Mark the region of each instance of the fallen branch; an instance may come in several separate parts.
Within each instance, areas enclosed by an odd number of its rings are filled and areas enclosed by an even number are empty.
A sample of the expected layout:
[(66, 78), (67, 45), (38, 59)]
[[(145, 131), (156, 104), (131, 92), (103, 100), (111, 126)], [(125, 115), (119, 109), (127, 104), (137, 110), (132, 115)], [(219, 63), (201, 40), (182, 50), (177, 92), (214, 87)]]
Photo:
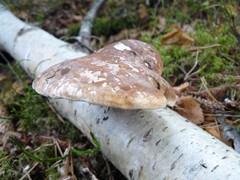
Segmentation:
[[(129, 179), (223, 179), (238, 179), (240, 175), (240, 156), (232, 149), (188, 121), (184, 118), (168, 108), (155, 110), (123, 110), (94, 105), (83, 102), (65, 100), (49, 99), (61, 115), (68, 119), (85, 134), (91, 139), (90, 132), (94, 132), (95, 136), (101, 144), (101, 150), (112, 163)], [(0, 5), (0, 22), (1, 26), (0, 37), (0, 46), (13, 56), (29, 74), (33, 77), (54, 64), (67, 60), (86, 55), (84, 53), (74, 50), (72, 46), (55, 38), (46, 32), (38, 28), (27, 25), (18, 19), (10, 12)]]
[(77, 38), (79, 43), (80, 43), (87, 48), (87, 49), (92, 51), (90, 47), (89, 48), (90, 42), (90, 40), (92, 31), (93, 21), (94, 21), (97, 14), (97, 13), (102, 6), (105, 2), (105, 0), (95, 0), (86, 16), (84, 18), (82, 22), (81, 27), (79, 31), (79, 36)]

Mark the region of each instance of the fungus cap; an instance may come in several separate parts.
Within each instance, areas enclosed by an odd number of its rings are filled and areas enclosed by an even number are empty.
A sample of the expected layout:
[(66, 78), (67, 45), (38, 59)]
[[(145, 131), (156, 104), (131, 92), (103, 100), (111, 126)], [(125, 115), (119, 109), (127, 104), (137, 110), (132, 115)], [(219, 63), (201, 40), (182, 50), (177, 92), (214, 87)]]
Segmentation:
[(51, 98), (62, 98), (72, 100), (80, 100), (95, 104), (124, 109), (155, 109), (164, 107), (167, 105), (173, 106), (176, 100), (176, 96), (170, 85), (160, 75), (162, 72), (162, 62), (157, 50), (150, 45), (137, 40), (124, 40), (109, 45), (90, 55), (56, 64), (45, 71), (36, 78), (33, 83), (33, 87), (38, 93)]

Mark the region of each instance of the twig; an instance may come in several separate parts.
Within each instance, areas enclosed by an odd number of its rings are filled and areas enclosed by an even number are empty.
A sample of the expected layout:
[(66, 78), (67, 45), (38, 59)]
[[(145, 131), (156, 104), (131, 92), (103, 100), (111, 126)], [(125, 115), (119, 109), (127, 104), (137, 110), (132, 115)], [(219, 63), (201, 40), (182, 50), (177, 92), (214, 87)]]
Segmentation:
[(218, 125), (218, 119), (217, 121), (216, 117), (214, 117), (214, 121), (217, 128), (217, 132), (219, 135), (220, 138), (221, 136), (221, 134), (220, 129)]
[(201, 80), (203, 85), (205, 89), (208, 94), (212, 99), (214, 101), (218, 104), (222, 106), (223, 106), (219, 101), (215, 99), (207, 87), (206, 83), (207, 85), (205, 78), (203, 77), (201, 77)]
[(203, 114), (206, 116), (210, 116), (223, 117), (240, 117), (240, 115), (236, 115), (226, 114)]
[(199, 51), (197, 51), (196, 54), (195, 64), (194, 65), (186, 75), (185, 74), (184, 81), (185, 81), (191, 77), (192, 76), (198, 73), (200, 71), (198, 70), (194, 72), (193, 71), (196, 67), (198, 64), (198, 57)]
[(25, 175), (20, 178), (19, 180), (23, 180), (24, 178), (30, 174), (30, 172), (40, 163), (36, 162), (38, 163), (35, 163), (33, 167), (28, 171), (27, 171)]
[[(73, 180), (77, 180), (77, 179), (74, 172), (74, 167), (73, 160), (73, 156), (72, 155), (68, 157), (70, 160), (70, 167), (71, 169), (70, 170), (72, 177)], [(68, 149), (69, 147), (69, 151), (71, 147), (70, 148), (70, 143)]]
[(89, 45), (90, 45), (90, 41), (92, 30), (94, 20), (96, 17), (97, 13), (103, 4), (104, 4), (105, 0), (95, 0), (86, 16), (84, 18), (82, 22), (81, 29), (80, 27), (79, 35), (77, 39), (80, 44), (85, 46), (88, 50), (91, 49)]
[(191, 47), (187, 50), (192, 51), (196, 51), (210, 48), (214, 47), (218, 47), (222, 45), (220, 44), (211, 44), (213, 45), (203, 46), (199, 46)]
[(158, 0), (156, 4), (154, 6), (154, 14), (156, 17), (158, 12), (158, 8), (160, 4), (160, 3), (164, 4), (164, 1), (160, 0)]

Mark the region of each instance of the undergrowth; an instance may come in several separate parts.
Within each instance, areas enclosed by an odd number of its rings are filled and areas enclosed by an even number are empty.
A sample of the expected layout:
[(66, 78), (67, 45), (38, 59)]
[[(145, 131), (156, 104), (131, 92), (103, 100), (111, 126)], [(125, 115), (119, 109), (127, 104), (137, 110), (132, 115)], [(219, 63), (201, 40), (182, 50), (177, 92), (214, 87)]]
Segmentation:
[[(164, 63), (164, 67), (163, 76), (169, 80), (172, 76), (176, 76), (177, 84), (181, 83), (184, 79), (185, 75), (194, 66), (196, 59), (198, 62), (198, 66), (193, 70), (198, 72), (196, 77), (205, 77), (210, 86), (214, 87), (226, 83), (232, 83), (237, 81), (237, 75), (239, 71), (239, 66), (240, 62), (235, 53), (239, 51), (239, 46), (236, 38), (232, 32), (232, 24), (231, 18), (228, 14), (224, 5), (217, 4), (217, 5), (210, 8), (210, 4), (204, 4), (204, 2), (200, 2), (190, 7), (186, 6), (188, 2), (184, 0), (186, 11), (178, 11), (179, 6), (173, 3), (171, 7), (172, 11), (165, 16), (168, 22), (166, 28), (159, 34), (155, 37), (153, 37), (149, 34), (142, 35), (141, 40), (150, 43), (157, 48), (161, 55)], [(191, 46), (202, 47), (207, 47), (199, 50), (197, 55), (196, 51), (190, 51), (189, 47), (183, 46), (170, 45), (166, 46), (161, 44), (161, 39), (165, 34), (174, 30), (171, 26), (173, 22), (169, 19), (173, 18), (180, 28), (182, 24), (189, 23), (186, 18), (180, 19), (184, 16), (192, 17), (190, 26), (194, 28), (189, 34), (190, 37), (194, 38), (194, 42)], [(206, 18), (212, 18), (216, 17), (212, 22), (206, 22)], [(175, 18), (175, 11), (185, 15), (179, 15)], [(163, 8), (159, 10), (164, 14), (167, 10)], [(220, 23), (215, 23), (217, 17), (222, 22)], [(203, 18), (200, 20), (197, 16)], [(193, 15), (195, 12), (198, 16)], [(211, 11), (213, 7), (215, 11)], [(158, 27), (158, 24), (154, 25)]]
[[(19, 179), (25, 175), (29, 169), (26, 168), (38, 163), (38, 167), (31, 171), (31, 177), (41, 179), (59, 179), (59, 172), (56, 166), (52, 166), (58, 161), (67, 157), (67, 156), (60, 157), (62, 156), (56, 150), (57, 146), (52, 141), (51, 137), (56, 137), (56, 139), (66, 140), (68, 142), (72, 144), (78, 142), (82, 142), (86, 143), (86, 137), (84, 136), (68, 121), (61, 122), (46, 102), (46, 99), (41, 96), (34, 91), (31, 86), (31, 81), (19, 66), (17, 63), (10, 65), (0, 64), (0, 67), (4, 69), (11, 69), (12, 73), (8, 73), (8, 80), (2, 81), (0, 91), (1, 102), (6, 106), (8, 111), (11, 114), (5, 119), (1, 119), (1, 124), (3, 121), (7, 121), (14, 126), (7, 131), (11, 132), (4, 138), (6, 142), (2, 143), (7, 143), (5, 149), (0, 150), (0, 179)], [(80, 151), (76, 149), (73, 149), (74, 154), (87, 155), (98, 151), (100, 147), (93, 136), (93, 141), (97, 145), (97, 149), (89, 149), (85, 151)], [(16, 134), (21, 135), (21, 142), (18, 140), (11, 140), (11, 135), (16, 136)], [(51, 138), (43, 142), (37, 138), (41, 135)], [(2, 147), (5, 144), (1, 144)], [(87, 147), (92, 147), (88, 145)]]

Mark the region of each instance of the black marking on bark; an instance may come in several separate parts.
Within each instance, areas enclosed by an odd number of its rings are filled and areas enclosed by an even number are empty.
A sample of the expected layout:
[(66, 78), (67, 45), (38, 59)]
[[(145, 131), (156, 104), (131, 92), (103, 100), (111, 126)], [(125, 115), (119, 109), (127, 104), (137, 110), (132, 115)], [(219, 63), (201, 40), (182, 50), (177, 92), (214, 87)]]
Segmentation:
[(129, 173), (129, 176), (132, 180), (133, 176), (133, 169), (130, 169), (128, 175)]
[(206, 169), (207, 169), (207, 165), (204, 163), (200, 165), (202, 166), (202, 167)]
[(179, 160), (183, 155), (182, 153), (176, 160), (172, 163), (170, 171), (171, 170), (172, 171), (176, 166), (176, 165)]
[(164, 127), (162, 131), (164, 132), (165, 131), (169, 128), (168, 127)]
[(228, 157), (226, 156), (225, 156), (221, 159), (226, 159)]
[(156, 167), (156, 162), (154, 162), (154, 165), (153, 163), (152, 167), (153, 172), (156, 168), (155, 165)]
[(30, 27), (28, 28), (22, 28), (18, 31), (17, 36), (18, 37), (23, 35), (26, 34), (26, 33), (31, 31), (35, 29), (36, 28)]
[(75, 108), (74, 112), (74, 116), (78, 115), (77, 114), (77, 110)]
[(100, 118), (97, 118), (97, 119), (96, 123), (99, 124), (100, 120)]
[(135, 138), (133, 137), (128, 141), (127, 148), (128, 148), (131, 143)]
[(156, 146), (158, 146), (158, 145), (161, 141), (161, 139), (160, 139), (156, 142)]
[(140, 178), (143, 170), (143, 166), (141, 166), (139, 171), (138, 174), (138, 179), (140, 179), (139, 176)]
[(178, 146), (174, 149), (173, 153), (176, 153), (174, 152), (179, 151), (179, 146)]
[(218, 168), (219, 166), (220, 165), (216, 165), (211, 171), (212, 172)]
[(182, 132), (186, 130), (187, 129), (184, 129), (180, 130), (180, 132)]
[(107, 141), (106, 144), (109, 145), (110, 139), (111, 138), (107, 137)]
[(103, 117), (103, 121), (105, 121), (109, 119), (109, 117), (107, 116), (105, 117)]
[(147, 142), (151, 141), (153, 134), (153, 128), (149, 129), (144, 135), (143, 138), (143, 142)]

